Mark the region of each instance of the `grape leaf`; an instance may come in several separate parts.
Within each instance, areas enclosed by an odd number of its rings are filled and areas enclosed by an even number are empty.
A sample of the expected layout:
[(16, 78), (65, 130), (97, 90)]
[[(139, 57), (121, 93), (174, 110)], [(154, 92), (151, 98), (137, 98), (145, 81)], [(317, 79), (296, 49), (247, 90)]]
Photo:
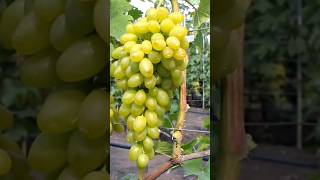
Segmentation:
[(141, 17), (143, 13), (143, 12), (138, 9), (139, 8), (133, 7), (128, 13), (129, 15), (133, 17), (134, 21), (135, 20)]
[(194, 15), (193, 19), (194, 17), (194, 27), (197, 28), (203, 23), (207, 21), (208, 19), (209, 21), (210, 15), (210, 0), (201, 0), (200, 3), (199, 8), (195, 11)]
[(156, 144), (155, 152), (161, 154), (171, 155), (172, 151), (172, 144), (169, 143), (164, 141), (158, 141)]
[(125, 0), (111, 0), (110, 5), (110, 28), (110, 35), (116, 38), (119, 38), (124, 32), (125, 34), (125, 28), (128, 23), (132, 20), (133, 20), (132, 16), (128, 15), (126, 13), (132, 9), (132, 6)]

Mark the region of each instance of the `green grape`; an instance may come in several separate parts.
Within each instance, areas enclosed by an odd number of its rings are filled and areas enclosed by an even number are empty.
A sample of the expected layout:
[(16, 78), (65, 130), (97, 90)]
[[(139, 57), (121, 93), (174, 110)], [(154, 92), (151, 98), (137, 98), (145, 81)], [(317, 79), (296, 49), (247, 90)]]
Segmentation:
[(173, 21), (171, 19), (167, 18), (165, 19), (163, 19), (160, 25), (161, 31), (165, 33), (169, 33), (171, 30), (175, 25)]
[(166, 42), (168, 46), (169, 47), (173, 50), (178, 50), (180, 46), (180, 42), (178, 38), (174, 36), (169, 36), (166, 40)]
[(166, 111), (167, 110), (163, 107), (157, 104), (156, 107), (155, 112), (157, 113), (158, 117), (163, 117)]
[(105, 110), (107, 107), (107, 101), (108, 93), (105, 91), (100, 89), (96, 89), (91, 92), (85, 99), (82, 103), (79, 115), (78, 125), (79, 131), (89, 138), (98, 138), (106, 135), (107, 123), (106, 121), (107, 117), (107, 111)]
[(14, 118), (12, 113), (5, 107), (0, 104), (0, 130), (8, 129), (12, 127), (14, 122)]
[(174, 52), (170, 47), (165, 47), (162, 52), (163, 57), (168, 59), (172, 57)]
[(139, 73), (137, 73), (133, 75), (128, 79), (128, 87), (133, 88), (140, 86), (143, 82), (143, 76)]
[(141, 132), (140, 133), (134, 132), (134, 137), (136, 141), (143, 141), (147, 136), (147, 132), (148, 132), (146, 128)]
[(125, 91), (123, 95), (122, 96), (122, 100), (121, 98), (122, 103), (127, 104), (128, 104), (128, 105), (133, 103), (135, 101), (135, 97), (137, 92), (135, 90), (131, 89), (130, 89), (126, 91)]
[(55, 19), (51, 27), (50, 32), (50, 42), (52, 46), (56, 49), (61, 52), (68, 48), (69, 46), (81, 38), (83, 36), (79, 33), (71, 32), (70, 30), (66, 28), (66, 24), (65, 15), (63, 14), (61, 15)]
[(83, 175), (83, 173), (81, 173), (77, 172), (70, 167), (66, 167), (66, 168), (62, 170), (61, 174), (58, 176), (57, 180), (80, 180)]
[(171, 72), (172, 80), (175, 86), (177, 87), (181, 85), (183, 80), (183, 75), (182, 71), (181, 71), (177, 69), (176, 69), (172, 71)]
[(126, 32), (129, 33), (135, 33), (135, 29), (133, 24), (128, 24), (126, 27)]
[(2, 149), (0, 149), (0, 175), (2, 175), (6, 174), (10, 171), (12, 164), (11, 158), (10, 157), (8, 153)]
[(142, 168), (140, 169), (144, 168), (148, 165), (149, 161), (149, 157), (145, 154), (141, 154), (138, 158), (137, 160), (137, 164), (138, 168)]
[(54, 0), (56, 1), (48, 0), (34, 0), (34, 8), (33, 8), (35, 13), (41, 20), (50, 22), (53, 21), (53, 20), (64, 12), (64, 8), (65, 6), (66, 0)]
[(153, 139), (158, 139), (159, 137), (159, 131), (158, 127), (154, 127), (152, 128), (147, 128), (148, 133), (147, 133), (149, 137), (151, 137)]
[(152, 62), (149, 59), (145, 58), (139, 63), (139, 68), (140, 72), (144, 77), (149, 78), (153, 76), (153, 71), (154, 71)]
[(145, 106), (141, 105), (132, 104), (131, 109), (131, 114), (135, 116), (138, 116), (142, 114), (145, 109)]
[(172, 80), (170, 79), (164, 79), (161, 83), (161, 88), (165, 90), (170, 90), (172, 88), (173, 84)]
[(40, 21), (33, 12), (31, 12), (21, 19), (21, 20), (17, 26), (12, 36), (12, 44), (15, 50), (19, 53), (23, 55), (29, 55), (34, 54), (49, 47), (49, 38), (50, 24)]
[(155, 76), (153, 76), (149, 78), (144, 78), (144, 83), (145, 87), (149, 89), (153, 89), (155, 87), (156, 83), (156, 81), (157, 81)]
[(113, 62), (110, 66), (110, 76), (113, 77), (114, 77), (114, 73), (116, 68), (118, 67), (120, 62), (118, 61)]
[(161, 89), (159, 89), (156, 97), (157, 101), (158, 104), (164, 107), (166, 107), (169, 103), (169, 97), (167, 93), (165, 93), (167, 92)]
[(136, 117), (132, 115), (129, 115), (127, 119), (127, 126), (129, 130), (133, 130), (133, 125), (135, 121)]
[(161, 54), (156, 51), (151, 51), (149, 55), (148, 53), (148, 59), (154, 64), (156, 64), (160, 62), (162, 58)]
[(174, 12), (168, 15), (169, 20), (170, 18), (175, 24), (179, 24), (183, 22), (184, 20), (184, 16), (179, 12)]
[(144, 105), (145, 102), (147, 97), (145, 92), (143, 91), (145, 90), (140, 89), (142, 90), (140, 90), (136, 93), (134, 103), (138, 105)]
[(119, 115), (124, 118), (125, 118), (129, 115), (130, 115), (131, 110), (131, 106), (126, 104), (122, 104), (119, 109)]
[(158, 51), (162, 51), (166, 46), (166, 42), (162, 39), (158, 39), (153, 41), (152, 40), (152, 45), (154, 49)]
[(96, 139), (88, 139), (83, 136), (80, 132), (76, 131), (71, 135), (71, 137), (68, 146), (68, 162), (71, 167), (76, 171), (82, 173), (86, 173), (91, 171), (102, 165), (105, 161), (107, 156), (106, 147), (108, 142), (107, 142), (105, 137), (103, 137)]
[(127, 85), (127, 79), (123, 79), (119, 80), (120, 79), (116, 80), (116, 86), (118, 89), (125, 90), (128, 88)]
[(112, 58), (117, 59), (119, 59), (124, 57), (128, 54), (127, 53), (124, 48), (125, 47), (119, 46), (121, 47), (117, 47), (117, 48), (113, 50), (111, 54)]
[(185, 49), (185, 50), (189, 48), (189, 43), (187, 39), (185, 38), (181, 40), (180, 43), (181, 48)]
[(157, 126), (158, 120), (157, 114), (153, 111), (149, 110), (147, 110), (144, 115), (146, 118), (147, 123), (148, 127), (153, 127)]
[(77, 126), (78, 116), (79, 111), (81, 104), (85, 97), (84, 93), (80, 91), (71, 89), (66, 89), (64, 90), (59, 90), (49, 95), (45, 101), (38, 115), (37, 120), (38, 126), (43, 133), (54, 134), (59, 134), (73, 130)]
[(185, 50), (186, 49), (180, 48), (177, 50), (176, 50), (173, 56), (176, 60), (184, 60), (186, 58), (187, 54)]
[(157, 103), (156, 99), (150, 96), (148, 96), (146, 100), (146, 107), (150, 110), (155, 110), (157, 105)]
[(154, 33), (151, 37), (151, 42), (153, 41), (160, 40), (158, 39), (164, 40), (164, 36), (160, 33)]
[(136, 42), (134, 41), (127, 41), (123, 46), (124, 50), (128, 53), (130, 53), (131, 50), (134, 45), (136, 45)]
[(159, 33), (160, 31), (160, 25), (158, 21), (154, 20), (150, 20), (149, 22), (148, 20), (148, 27), (150, 32), (155, 33)]
[(137, 116), (133, 125), (133, 129), (136, 133), (140, 133), (141, 132), (145, 129), (146, 125), (146, 118), (143, 116)]
[(154, 158), (155, 154), (154, 150), (149, 150), (151, 151), (147, 153), (147, 154), (149, 158), (149, 160), (152, 160)]
[(134, 62), (140, 62), (144, 57), (144, 52), (141, 50), (136, 50), (132, 48), (130, 52), (130, 60)]
[(168, 8), (162, 7), (158, 7), (156, 10), (158, 11), (156, 12), (158, 21), (162, 21), (164, 19), (168, 17), (169, 13), (170, 12), (166, 9)]
[(12, 49), (12, 41), (11, 41), (14, 31), (18, 25), (20, 21), (24, 16), (24, 0), (15, 0), (17, 1), (13, 1), (4, 11), (1, 18), (0, 23), (0, 45), (5, 48), (8, 49)]
[(149, 91), (149, 95), (152, 97), (156, 97), (159, 89), (160, 88), (156, 87), (150, 90)]
[(134, 32), (138, 34), (143, 34), (148, 33), (149, 29), (148, 28), (148, 23), (143, 21), (140, 21), (135, 24), (134, 25)]
[(105, 66), (106, 61), (105, 60), (105, 51), (106, 51), (104, 43), (99, 37), (93, 35), (84, 38), (78, 41), (73, 44), (68, 48), (64, 52), (60, 57), (57, 62), (57, 73), (60, 78), (61, 79), (68, 82), (80, 81), (91, 77), (95, 75), (101, 71)]
[(95, 171), (91, 172), (84, 176), (81, 180), (109, 180), (109, 176), (107, 172), (103, 171)]
[(21, 151), (19, 145), (8, 136), (3, 134), (0, 134), (0, 149), (3, 149), (9, 152), (16, 153), (21, 153)]
[(143, 149), (145, 152), (149, 152), (153, 150), (154, 143), (152, 139), (151, 138), (147, 136), (144, 140), (143, 143)]
[(127, 135), (126, 139), (128, 143), (133, 144), (135, 142), (134, 133), (130, 131), (127, 133)]
[(179, 25), (177, 25), (173, 27), (169, 34), (169, 36), (174, 36), (178, 38), (179, 40), (183, 40), (186, 36), (188, 32), (186, 28)]
[(120, 60), (120, 64), (121, 68), (125, 70), (130, 64), (130, 58), (129, 57), (125, 57)]
[(129, 156), (128, 156), (130, 161), (136, 161), (140, 155), (141, 153), (142, 155), (142, 147), (138, 144), (133, 144), (130, 149), (129, 152)]
[(149, 21), (152, 20), (158, 20), (158, 16), (157, 18), (158, 15), (157, 10), (154, 8), (150, 8), (146, 13), (147, 18)]
[(134, 62), (130, 62), (129, 68), (128, 66), (127, 69), (125, 71), (126, 76), (129, 78), (134, 74), (139, 72), (139, 63)]
[(145, 55), (146, 54), (150, 54), (152, 50), (152, 43), (149, 41), (148, 40), (144, 40), (141, 44), (141, 48)]
[(178, 60), (175, 61), (176, 65), (176, 68), (179, 70), (183, 71), (187, 68), (188, 62), (187, 57), (186, 59), (182, 60), (184, 61)]
[(49, 135), (42, 133), (41, 134), (40, 133), (32, 144), (28, 155), (28, 161), (32, 168), (41, 172), (51, 172), (57, 170), (65, 165), (67, 161), (67, 148), (70, 134), (53, 135)]
[(125, 73), (123, 69), (122, 70), (121, 66), (117, 66), (119, 67), (116, 67), (113, 73), (113, 75), (117, 80), (122, 79), (125, 77)]
[(163, 59), (162, 58), (161, 63), (165, 69), (166, 69), (170, 71), (175, 69), (176, 68), (176, 64), (174, 60), (172, 59)]
[(66, 7), (65, 6), (66, 25), (69, 30), (73, 32), (79, 33), (84, 35), (89, 33), (93, 31), (94, 29), (94, 21), (93, 23), (94, 15), (94, 9), (95, 3), (93, 2), (82, 2), (78, 0), (67, 0)]
[(131, 33), (125, 33), (127, 34), (123, 34), (120, 38), (120, 42), (123, 44), (124, 44), (129, 41), (132, 41), (136, 42), (138, 38), (137, 37), (135, 34)]
[(165, 78), (171, 77), (170, 76), (170, 72), (161, 64), (160, 63), (157, 67), (157, 73), (161, 76)]
[(21, 80), (24, 84), (35, 87), (40, 88), (52, 87), (61, 83), (61, 81), (58, 76), (56, 72), (56, 62), (59, 56), (59, 53), (51, 49), (47, 50), (39, 53), (33, 56), (31, 56), (25, 59), (19, 66), (19, 71)]
[(106, 42), (107, 42), (107, 36), (108, 38), (107, 31), (107, 25), (106, 23), (108, 19), (107, 12), (105, 9), (106, 9), (107, 5), (107, 1), (105, 0), (97, 0), (95, 4), (94, 11), (94, 22), (95, 28), (100, 37)]

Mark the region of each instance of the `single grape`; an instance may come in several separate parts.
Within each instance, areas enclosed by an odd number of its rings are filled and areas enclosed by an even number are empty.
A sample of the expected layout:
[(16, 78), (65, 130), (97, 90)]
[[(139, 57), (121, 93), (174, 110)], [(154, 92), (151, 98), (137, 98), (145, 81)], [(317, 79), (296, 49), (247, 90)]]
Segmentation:
[(140, 169), (144, 168), (148, 165), (149, 161), (149, 157), (145, 154), (141, 154), (138, 158), (137, 160), (137, 164), (138, 168), (142, 168)]
[(141, 153), (142, 155), (142, 147), (138, 144), (133, 144), (130, 149), (129, 152), (129, 160), (132, 161), (136, 161), (140, 155)]
[(146, 125), (146, 118), (143, 116), (137, 116), (133, 125), (133, 129), (136, 133), (140, 133), (141, 132), (145, 129)]

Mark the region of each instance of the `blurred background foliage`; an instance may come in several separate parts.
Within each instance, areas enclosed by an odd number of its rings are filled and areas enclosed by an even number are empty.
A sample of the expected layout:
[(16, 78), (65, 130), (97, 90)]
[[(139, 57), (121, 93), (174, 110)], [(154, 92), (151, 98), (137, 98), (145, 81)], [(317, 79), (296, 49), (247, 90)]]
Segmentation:
[[(301, 80), (302, 96), (303, 118), (304, 123), (316, 123), (316, 126), (304, 126), (304, 142), (311, 144), (320, 141), (320, 120), (319, 116), (320, 100), (320, 63), (319, 59), (320, 41), (320, 13), (319, 15), (320, 2), (316, 0), (303, 1), (302, 16), (302, 26), (298, 28), (297, 17), (297, 7), (293, 1), (279, 0), (268, 0), (264, 1), (253, 1), (246, 20), (245, 54), (246, 122), (295, 122), (297, 115), (297, 89), (299, 85), (297, 79), (297, 63), (299, 58), (301, 63), (302, 73), (302, 82)], [(295, 126), (269, 127), (265, 126), (258, 131), (255, 127), (246, 128), (252, 133), (256, 133), (257, 140), (288, 144), (292, 145), (296, 142), (295, 135)]]

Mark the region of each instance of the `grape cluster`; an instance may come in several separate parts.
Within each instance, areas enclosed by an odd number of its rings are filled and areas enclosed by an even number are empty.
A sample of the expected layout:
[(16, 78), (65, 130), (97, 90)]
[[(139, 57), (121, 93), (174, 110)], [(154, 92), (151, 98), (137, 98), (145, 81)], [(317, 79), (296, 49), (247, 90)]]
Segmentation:
[[(7, 49), (14, 49), (23, 59), (18, 65), (22, 82), (30, 86), (43, 89), (50, 93), (46, 98), (37, 116), (37, 124), (41, 132), (32, 143), (28, 156), (28, 162), (32, 169), (54, 179), (62, 180), (79, 179), (88, 180), (92, 179), (99, 180), (108, 180), (108, 175), (105, 169), (108, 154), (107, 149), (107, 118), (108, 114), (107, 105), (108, 92), (104, 89), (106, 85), (105, 73), (105, 67), (107, 60), (105, 56), (106, 48), (107, 27), (104, 25), (107, 21), (106, 0), (15, 0), (5, 9), (0, 22), (0, 45)], [(0, 151), (1, 158), (3, 153)]]
[(125, 119), (128, 128), (127, 141), (132, 144), (129, 153), (129, 160), (136, 161), (138, 168), (144, 168), (154, 156), (154, 140), (159, 138), (159, 127), (162, 123), (165, 114), (170, 108), (173, 92), (182, 84), (185, 70), (187, 65), (187, 50), (189, 45), (186, 36), (188, 32), (186, 28), (181, 25), (185, 17), (179, 12), (169, 13), (168, 9), (161, 7), (156, 8), (152, 8), (147, 11), (146, 16), (134, 23), (126, 25), (126, 33), (122, 35), (119, 39), (121, 45), (112, 51), (112, 63), (110, 67), (110, 74), (115, 80), (116, 87), (122, 91), (121, 104), (118, 111), (120, 116)]

